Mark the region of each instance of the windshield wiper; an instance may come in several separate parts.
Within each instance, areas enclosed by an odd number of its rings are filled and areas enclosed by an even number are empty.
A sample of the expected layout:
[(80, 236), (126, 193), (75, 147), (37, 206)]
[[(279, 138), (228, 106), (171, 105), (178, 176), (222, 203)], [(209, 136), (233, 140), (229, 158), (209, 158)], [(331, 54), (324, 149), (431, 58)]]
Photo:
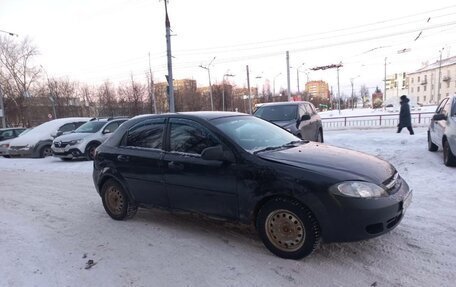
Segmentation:
[(279, 146), (276, 146), (268, 147), (258, 150), (252, 153), (255, 154), (262, 152), (268, 151), (281, 149), (285, 148), (289, 148), (297, 146), (297, 144), (305, 143), (309, 142), (306, 140), (295, 140), (297, 141), (292, 141), (283, 145)]

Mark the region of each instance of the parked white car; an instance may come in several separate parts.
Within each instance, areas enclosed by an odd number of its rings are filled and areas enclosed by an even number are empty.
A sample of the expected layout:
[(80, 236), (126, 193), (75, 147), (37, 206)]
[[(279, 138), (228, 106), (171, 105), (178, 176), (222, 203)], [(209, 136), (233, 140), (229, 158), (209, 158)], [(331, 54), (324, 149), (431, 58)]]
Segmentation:
[(9, 154), (8, 150), (11, 142), (16, 137), (24, 135), (32, 129), (19, 128), (21, 129), (16, 129), (15, 131), (17, 134), (17, 136), (0, 141), (0, 156), (2, 156), (8, 158), (10, 157)]
[(42, 157), (51, 156), (52, 154), (51, 146), (54, 134), (70, 132), (74, 130), (81, 125), (90, 120), (90, 118), (82, 117), (74, 117), (72, 118), (62, 118), (46, 122), (32, 129), (30, 132), (11, 141), (8, 152), (11, 157), (33, 157), (37, 158)]
[(63, 135), (56, 138), (53, 142), (51, 148), (55, 157), (59, 157), (63, 160), (70, 160), (74, 158), (85, 158), (89, 160), (93, 160), (96, 148), (102, 143), (124, 122), (128, 120), (128, 118), (123, 117), (121, 118), (94, 118), (82, 125), (72, 133)]

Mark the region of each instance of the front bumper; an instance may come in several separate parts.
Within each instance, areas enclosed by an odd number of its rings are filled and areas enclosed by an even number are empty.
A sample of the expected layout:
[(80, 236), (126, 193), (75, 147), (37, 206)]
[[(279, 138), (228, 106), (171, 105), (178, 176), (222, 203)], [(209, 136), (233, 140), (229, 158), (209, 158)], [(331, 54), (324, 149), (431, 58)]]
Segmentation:
[(34, 149), (29, 147), (20, 147), (10, 146), (10, 147), (8, 150), (8, 154), (12, 157), (33, 157), (34, 153)]
[(72, 159), (75, 158), (81, 158), (85, 156), (83, 152), (82, 152), (77, 148), (73, 145), (67, 145), (64, 147), (56, 147), (54, 143), (51, 147), (51, 148), (55, 157)]
[(401, 184), (397, 191), (387, 197), (375, 198), (357, 198), (341, 196), (332, 194), (332, 198), (335, 202), (334, 210), (328, 211), (331, 219), (327, 225), (322, 227), (322, 236), (324, 241), (329, 242), (343, 242), (363, 240), (376, 237), (388, 232), (395, 228), (402, 220), (406, 210), (412, 199), (412, 192), (409, 188), (408, 184), (402, 179)]

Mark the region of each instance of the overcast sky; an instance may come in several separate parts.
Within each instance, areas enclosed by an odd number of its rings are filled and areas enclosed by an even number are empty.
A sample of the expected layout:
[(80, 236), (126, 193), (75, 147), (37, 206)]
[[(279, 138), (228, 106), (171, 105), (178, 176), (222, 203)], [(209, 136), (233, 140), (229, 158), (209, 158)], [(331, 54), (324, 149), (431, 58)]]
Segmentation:
[[(342, 62), (343, 66), (340, 70), (340, 84), (343, 91), (349, 94), (350, 78), (359, 77), (354, 80), (356, 91), (362, 83), (373, 89), (377, 84), (383, 91), (384, 63), (387, 56), (387, 74), (414, 71), (425, 61), (433, 62), (438, 60), (440, 49), (444, 48), (443, 57), (456, 55), (456, 2), (452, 0), (424, 1), (358, 1), (354, 0), (336, 1), (321, 0), (317, 1), (287, 0), (277, 1), (255, 0), (232, 0), (228, 1), (206, 0), (170, 0), (168, 9), (173, 32), (172, 43), (174, 71), (174, 79), (192, 78), (197, 80), (200, 87), (208, 84), (207, 71), (197, 66), (207, 64), (216, 56), (211, 69), (212, 83), (220, 82), (226, 72), (236, 75), (231, 80), (242, 87), (246, 82), (246, 64), (251, 68), (251, 86), (259, 85), (266, 79), (272, 80), (276, 75), (276, 89), (286, 88), (286, 70), (285, 51), (290, 50), (291, 78), (291, 89), (297, 91), (296, 67), (300, 67), (300, 89), (304, 89), (306, 69)], [(143, 80), (149, 64), (149, 52), (155, 81), (164, 81), (166, 72), (166, 55), (164, 2), (156, 0), (0, 0), (0, 29), (18, 33), (20, 38), (29, 36), (42, 54), (36, 61), (45, 67), (50, 77), (64, 77), (91, 84), (97, 84), (107, 79), (114, 83), (127, 81), (132, 73), (137, 80)], [(311, 80), (325, 80), (337, 90), (336, 69), (317, 72), (311, 70), (308, 75)], [(408, 53), (397, 54), (400, 49), (410, 49)]]

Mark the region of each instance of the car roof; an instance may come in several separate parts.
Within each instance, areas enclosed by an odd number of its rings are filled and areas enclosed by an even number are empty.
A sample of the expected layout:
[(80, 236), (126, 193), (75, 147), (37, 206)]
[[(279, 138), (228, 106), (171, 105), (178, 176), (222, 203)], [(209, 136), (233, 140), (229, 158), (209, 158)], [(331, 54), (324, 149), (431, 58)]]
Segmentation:
[(153, 114), (145, 114), (136, 116), (132, 119), (135, 119), (149, 117), (156, 117), (163, 116), (167, 117), (174, 116), (183, 116), (203, 119), (206, 120), (211, 120), (219, 118), (234, 116), (247, 116), (248, 114), (236, 112), (211, 111), (194, 111), (192, 112), (181, 112), (175, 113)]
[(267, 106), (274, 106), (291, 105), (296, 105), (306, 103), (306, 104), (310, 104), (310, 102), (304, 101), (295, 101), (291, 102), (275, 102), (265, 103), (258, 107), (259, 108)]

